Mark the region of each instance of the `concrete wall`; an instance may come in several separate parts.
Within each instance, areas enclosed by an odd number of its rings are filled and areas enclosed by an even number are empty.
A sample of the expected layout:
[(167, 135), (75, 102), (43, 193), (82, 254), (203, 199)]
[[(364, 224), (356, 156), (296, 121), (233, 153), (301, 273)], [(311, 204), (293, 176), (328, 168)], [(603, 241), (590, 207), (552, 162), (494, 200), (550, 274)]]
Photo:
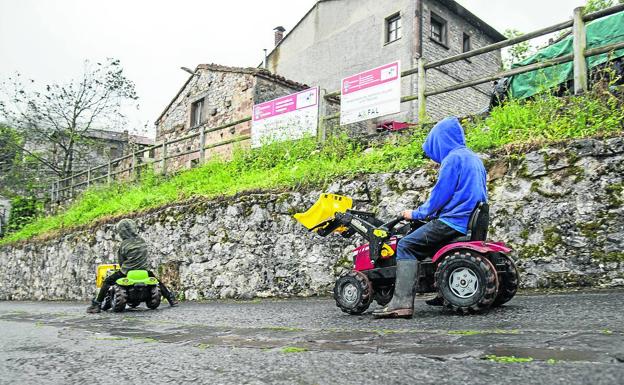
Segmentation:
[[(420, 42), (420, 33), (416, 13), (418, 1), (341, 0), (320, 2), (286, 37), (268, 58), (268, 69), (280, 75), (333, 91), (339, 90), (341, 78), (395, 60), (400, 60), (404, 69), (415, 67), (419, 54), (417, 47)], [(463, 18), (455, 14), (435, 0), (423, 0), (422, 37), (423, 56), (429, 60), (440, 59), (461, 52), (463, 32), (472, 35), (472, 46), (476, 48), (493, 42), (493, 40)], [(481, 92), (489, 93), (489, 84), (479, 87), (482, 92), (468, 89), (428, 99), (428, 115), (436, 120), (451, 114), (460, 115), (477, 112), (487, 105), (487, 97)], [(429, 71), (428, 87), (436, 88), (495, 71), (500, 67), (500, 53), (497, 52), (443, 67), (441, 72), (437, 70)], [(430, 29), (429, 17), (431, 9), (448, 21), (449, 48), (444, 48), (429, 39)], [(385, 28), (386, 18), (398, 12), (402, 15), (402, 39), (385, 45)], [(384, 117), (377, 120), (417, 121), (417, 102), (402, 103), (402, 110), (400, 114)], [(417, 94), (417, 76), (402, 78), (402, 95)]]
[[(404, 69), (412, 67), (415, 1), (342, 0), (320, 2), (296, 28), (292, 30), (268, 58), (268, 69), (272, 72), (314, 86), (320, 86), (330, 92), (339, 90), (341, 78), (399, 59)], [(402, 15), (402, 38), (389, 44), (385, 44), (385, 19), (399, 11)], [(385, 117), (381, 120), (411, 120), (410, 103), (403, 103), (401, 114)], [(410, 77), (402, 79), (403, 94), (409, 94), (415, 80)]]
[[(402, 209), (414, 207), (426, 197), (436, 175), (431, 166), (418, 169), (395, 173), (363, 175), (355, 179), (338, 179), (325, 186), (303, 191), (254, 193), (212, 200), (196, 199), (134, 215), (141, 231), (150, 246), (150, 262), (163, 279), (190, 300), (231, 297), (246, 298), (254, 297), (328, 294), (338, 273), (350, 265), (351, 251), (363, 241), (357, 235), (347, 240), (335, 235), (324, 238), (307, 231), (292, 218), (292, 214), (308, 209), (323, 191), (348, 195), (356, 199), (356, 209), (375, 211), (382, 218), (389, 218)], [(520, 270), (522, 287), (624, 286), (624, 138), (604, 140), (579, 140), (562, 147), (541, 149), (506, 157), (494, 157), (487, 160), (491, 217), (489, 238), (507, 243), (512, 247)], [(97, 264), (113, 262), (117, 244), (110, 226), (121, 218), (111, 218), (88, 227), (21, 244), (0, 246), (0, 299), (88, 299), (95, 291), (95, 268)]]
[[(472, 50), (495, 42), (492, 37), (488, 36), (482, 31), (435, 0), (424, 0), (423, 5), (423, 34), (422, 38), (423, 56), (429, 62), (462, 53), (464, 32), (471, 37)], [(427, 71), (427, 90), (436, 89), (498, 72), (501, 68), (501, 55), (499, 50), (457, 62)], [(491, 89), (491, 84), (488, 83), (471, 88), (464, 89), (427, 98), (427, 114), (436, 121), (450, 115), (462, 116), (479, 112), (488, 106)], [(430, 36), (432, 11), (447, 21), (448, 31), (448, 43), (446, 47), (431, 39)]]

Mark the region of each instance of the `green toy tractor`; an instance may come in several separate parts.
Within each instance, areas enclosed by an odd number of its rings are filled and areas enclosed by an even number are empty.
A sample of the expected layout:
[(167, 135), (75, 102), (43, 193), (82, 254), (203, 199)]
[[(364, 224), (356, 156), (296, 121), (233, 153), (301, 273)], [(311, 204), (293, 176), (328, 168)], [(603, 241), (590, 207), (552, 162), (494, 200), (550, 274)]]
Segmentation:
[(115, 312), (121, 312), (125, 310), (126, 305), (132, 308), (139, 306), (143, 301), (149, 309), (155, 309), (159, 307), (161, 300), (161, 292), (159, 286), (159, 281), (154, 277), (149, 277), (147, 270), (130, 270), (126, 277), (118, 278), (114, 286), (111, 286), (104, 300), (101, 305), (101, 309), (105, 311), (111, 309)]

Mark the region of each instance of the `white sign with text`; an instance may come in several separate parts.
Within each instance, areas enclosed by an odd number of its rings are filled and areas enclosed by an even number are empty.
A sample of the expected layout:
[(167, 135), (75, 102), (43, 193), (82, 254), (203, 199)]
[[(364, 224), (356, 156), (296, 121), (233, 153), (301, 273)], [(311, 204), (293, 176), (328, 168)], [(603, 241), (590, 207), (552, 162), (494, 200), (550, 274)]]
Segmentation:
[(341, 85), (341, 109), (340, 124), (343, 125), (362, 121), (382, 116), (400, 112), (401, 85), (400, 66), (400, 61), (396, 61), (379, 67), (356, 74), (343, 79)]
[(307, 135), (315, 136), (317, 132), (319, 105), (319, 87), (309, 89), (293, 94), (255, 105), (253, 109), (251, 139), (252, 143), (252, 147), (256, 148), (270, 142), (300, 139)]

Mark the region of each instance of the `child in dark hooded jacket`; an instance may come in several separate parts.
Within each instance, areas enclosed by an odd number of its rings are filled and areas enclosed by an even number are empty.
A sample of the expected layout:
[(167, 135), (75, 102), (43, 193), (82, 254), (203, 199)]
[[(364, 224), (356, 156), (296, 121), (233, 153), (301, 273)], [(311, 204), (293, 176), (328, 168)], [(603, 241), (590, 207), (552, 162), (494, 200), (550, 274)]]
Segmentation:
[[(463, 129), (456, 117), (449, 117), (436, 124), (429, 133), (423, 146), (424, 153), (435, 162), (440, 164), (438, 179), (426, 202), (414, 210), (406, 210), (402, 214), (406, 220), (429, 220), (427, 223), (400, 240), (397, 246), (397, 264), (395, 290), (392, 300), (385, 308), (374, 311), (373, 315), (380, 318), (400, 317), (409, 318), (413, 316), (413, 286), (417, 275), (418, 261), (428, 257), (450, 240), (467, 233), (468, 222), (472, 212), (479, 202), (487, 202), (486, 171), (482, 161), (466, 146)], [(438, 304), (435, 300), (428, 304)]]
[[(136, 223), (130, 219), (122, 219), (116, 226), (117, 232), (122, 240), (118, 250), (118, 263), (121, 269), (105, 279), (96, 299), (92, 300), (92, 305), (88, 307), (87, 312), (92, 313), (99, 313), (101, 303), (104, 299), (110, 287), (116, 283), (117, 279), (125, 277), (130, 270), (148, 270), (149, 276), (154, 277), (154, 274), (150, 271), (147, 256), (147, 245), (144, 239), (139, 236)], [(178, 304), (174, 294), (161, 282), (159, 282), (160, 289), (162, 294), (172, 307)]]

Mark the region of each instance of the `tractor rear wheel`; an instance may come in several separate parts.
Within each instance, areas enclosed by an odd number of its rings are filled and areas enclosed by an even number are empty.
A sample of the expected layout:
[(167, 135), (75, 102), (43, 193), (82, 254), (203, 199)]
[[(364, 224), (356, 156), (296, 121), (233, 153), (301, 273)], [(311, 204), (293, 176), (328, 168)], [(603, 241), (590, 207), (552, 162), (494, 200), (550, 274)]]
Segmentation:
[(516, 294), (519, 284), (519, 276), (517, 268), (513, 260), (509, 256), (505, 256), (505, 271), (500, 273), (499, 278), (499, 286), (498, 293), (491, 307), (498, 307), (511, 300)]
[(154, 285), (150, 287), (150, 297), (146, 300), (146, 304), (148, 308), (153, 310), (159, 307), (161, 300), (161, 293), (160, 289), (158, 285)]
[(439, 292), (444, 299), (444, 306), (460, 313), (477, 313), (489, 308), (495, 300), (498, 290), (498, 279), (496, 270), (491, 262), (484, 256), (461, 250), (446, 256), (439, 265), (435, 274), (435, 281)]
[(120, 312), (124, 311), (127, 301), (127, 289), (124, 287), (115, 284), (113, 293), (112, 304), (112, 310), (115, 312)]
[(367, 310), (373, 299), (373, 289), (372, 284), (366, 275), (358, 271), (352, 270), (343, 275), (337, 280), (333, 291), (333, 295), (337, 305), (343, 312), (354, 315), (360, 314)]

